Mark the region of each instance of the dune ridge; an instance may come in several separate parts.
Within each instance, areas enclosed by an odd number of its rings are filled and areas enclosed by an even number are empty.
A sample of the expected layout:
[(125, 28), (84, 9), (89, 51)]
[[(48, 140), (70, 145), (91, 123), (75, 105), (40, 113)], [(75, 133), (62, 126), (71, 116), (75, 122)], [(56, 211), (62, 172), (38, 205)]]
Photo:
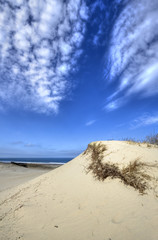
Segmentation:
[(1, 240), (13, 239), (29, 239), (33, 240), (37, 239), (70, 240), (81, 240), (93, 239), (98, 240), (102, 239), (109, 240), (133, 240), (135, 239), (144, 240), (148, 239), (153, 240), (158, 240), (158, 230), (157, 226), (158, 220), (158, 148), (153, 146), (149, 148), (144, 144), (137, 145), (119, 141), (102, 141), (101, 144), (106, 146), (106, 150), (103, 154), (102, 158), (103, 164), (108, 163), (116, 165), (121, 169), (127, 167), (129, 163), (138, 158), (141, 162), (146, 164), (143, 170), (152, 179), (146, 179), (148, 187), (143, 195), (133, 187), (126, 185), (118, 178), (113, 178), (107, 177), (103, 182), (95, 178), (92, 171), (87, 172), (91, 162), (91, 153), (83, 153), (76, 158), (64, 165), (54, 170), (44, 174), (24, 184), (18, 186), (2, 193), (0, 197), (0, 232)]

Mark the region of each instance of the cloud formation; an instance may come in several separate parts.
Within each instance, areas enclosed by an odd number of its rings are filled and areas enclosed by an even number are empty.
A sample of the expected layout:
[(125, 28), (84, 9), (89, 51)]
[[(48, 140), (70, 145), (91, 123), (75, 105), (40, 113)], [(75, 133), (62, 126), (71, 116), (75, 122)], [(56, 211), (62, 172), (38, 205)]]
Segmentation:
[(5, 1), (1, 1), (0, 14), (0, 83), (1, 87), (0, 91), (1, 109), (4, 105), (21, 106), (24, 108), (39, 112), (57, 112), (61, 100), (65, 98), (67, 92), (71, 86), (71, 82), (67, 79), (71, 71), (75, 71), (77, 60), (82, 53), (81, 44), (84, 38), (85, 28), (85, 24), (88, 18), (88, 9), (84, 1), (80, 0), (71, 0), (67, 1), (61, 0), (18, 0), (12, 1), (9, 0)]
[(135, 94), (140, 97), (149, 97), (158, 94), (158, 30), (158, 0), (147, 1), (149, 0), (133, 0), (128, 3), (119, 16), (116, 20), (112, 33), (111, 44), (109, 54), (109, 60), (108, 64), (109, 68), (109, 72), (108, 76), (111, 82), (117, 81), (118, 85), (116, 91), (107, 99), (109, 103), (105, 106), (109, 110), (113, 110), (120, 107), (123, 104), (131, 97)]
[(140, 127), (145, 126), (151, 125), (158, 124), (158, 114), (153, 115), (147, 114), (145, 114), (141, 116), (136, 119), (131, 123), (131, 127), (132, 129)]
[(25, 147), (31, 148), (30, 147), (32, 148), (33, 147), (41, 147), (41, 145), (32, 143), (28, 142), (30, 143), (22, 141), (21, 141), (15, 141), (10, 143), (11, 145), (19, 147), (19, 146), (22, 147), (20, 146)]
[(97, 120), (93, 120), (89, 121), (84, 125), (89, 126), (90, 126), (94, 124), (96, 121)]
[(91, 4), (91, 12), (94, 13), (95, 12), (97, 8), (101, 10), (105, 10), (105, 5), (103, 1), (104, 0), (96, 0), (95, 2)]

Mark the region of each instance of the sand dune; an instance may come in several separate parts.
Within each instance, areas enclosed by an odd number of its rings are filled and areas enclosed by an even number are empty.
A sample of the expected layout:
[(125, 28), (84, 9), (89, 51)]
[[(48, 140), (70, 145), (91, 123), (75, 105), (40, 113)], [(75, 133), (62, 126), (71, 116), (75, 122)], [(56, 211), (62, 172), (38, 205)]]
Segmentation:
[(124, 185), (118, 178), (114, 179), (108, 178), (103, 181), (99, 181), (95, 179), (92, 172), (86, 173), (91, 160), (90, 153), (80, 155), (76, 158), (63, 166), (40, 176), (24, 184), (8, 190), (1, 193), (0, 200), (0, 240), (12, 239), (41, 240), (51, 239), (56, 240), (86, 240), (90, 239), (99, 240), (133, 240), (137, 239), (142, 240), (158, 240), (158, 148), (154, 147), (149, 148), (144, 144), (138, 145), (115, 141), (108, 142), (101, 142), (108, 148), (105, 152), (103, 161), (116, 164), (121, 168), (138, 158), (142, 162), (146, 163), (143, 171), (151, 176), (146, 194), (141, 194), (131, 186)]

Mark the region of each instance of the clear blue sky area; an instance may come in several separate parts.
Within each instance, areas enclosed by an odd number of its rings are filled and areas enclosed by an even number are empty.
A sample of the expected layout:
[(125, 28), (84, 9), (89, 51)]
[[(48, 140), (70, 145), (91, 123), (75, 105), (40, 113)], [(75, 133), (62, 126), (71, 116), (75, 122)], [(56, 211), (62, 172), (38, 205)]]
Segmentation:
[(146, 135), (158, 133), (158, 0), (98, 0), (94, 1), (74, 0), (63, 1), (55, 0), (36, 0), (32, 1), (21, 0), (9, 1), (0, 2), (0, 137), (0, 157), (74, 157), (81, 153), (90, 142), (101, 140), (121, 140), (125, 138), (143, 139)]

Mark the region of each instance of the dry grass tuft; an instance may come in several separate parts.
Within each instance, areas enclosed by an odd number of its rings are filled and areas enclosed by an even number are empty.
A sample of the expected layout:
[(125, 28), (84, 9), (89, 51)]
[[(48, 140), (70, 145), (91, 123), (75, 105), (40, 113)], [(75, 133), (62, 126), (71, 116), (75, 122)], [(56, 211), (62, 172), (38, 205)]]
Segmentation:
[(144, 165), (143, 163), (139, 162), (139, 159), (136, 159), (136, 160), (132, 162), (127, 166), (120, 171), (121, 173), (121, 179), (124, 183), (125, 184), (133, 187), (141, 193), (143, 194), (148, 187), (147, 184), (146, 180), (149, 180), (150, 178), (150, 176), (142, 172)]
[(146, 136), (145, 142), (149, 144), (158, 145), (158, 134), (152, 134), (154, 135)]
[(86, 154), (92, 151), (92, 154), (96, 155), (94, 157), (97, 155), (97, 156), (102, 154), (103, 152), (107, 150), (106, 146), (104, 144), (100, 143), (96, 144), (98, 143), (91, 143), (89, 144), (88, 145), (88, 146), (86, 150), (85, 150), (83, 154), (85, 155)]
[(102, 162), (103, 158), (103, 153), (107, 150), (105, 145), (101, 144), (93, 143), (94, 144), (89, 144), (88, 147), (84, 153), (84, 154), (91, 153), (91, 162), (88, 167), (87, 169), (87, 173), (91, 170), (93, 174), (96, 179), (102, 181), (109, 177), (113, 179), (115, 178), (119, 178), (124, 184), (132, 187), (139, 191), (142, 194), (144, 194), (146, 189), (148, 188), (147, 181), (145, 180), (150, 180), (150, 176), (146, 174), (141, 171), (143, 168), (144, 164), (142, 163), (137, 159), (129, 164), (129, 165), (121, 169), (116, 165), (115, 164), (105, 163)]
[(124, 138), (123, 141), (125, 141), (130, 144), (136, 144), (140, 146), (141, 146), (141, 143), (143, 143), (147, 144), (147, 147), (150, 148), (153, 146), (157, 147), (158, 145), (158, 134), (155, 134), (147, 136), (146, 135), (145, 139), (141, 140), (136, 140), (133, 138)]
[(139, 146), (140, 146), (141, 143), (142, 142), (133, 138), (124, 138), (123, 141), (125, 141), (130, 144), (135, 144)]

